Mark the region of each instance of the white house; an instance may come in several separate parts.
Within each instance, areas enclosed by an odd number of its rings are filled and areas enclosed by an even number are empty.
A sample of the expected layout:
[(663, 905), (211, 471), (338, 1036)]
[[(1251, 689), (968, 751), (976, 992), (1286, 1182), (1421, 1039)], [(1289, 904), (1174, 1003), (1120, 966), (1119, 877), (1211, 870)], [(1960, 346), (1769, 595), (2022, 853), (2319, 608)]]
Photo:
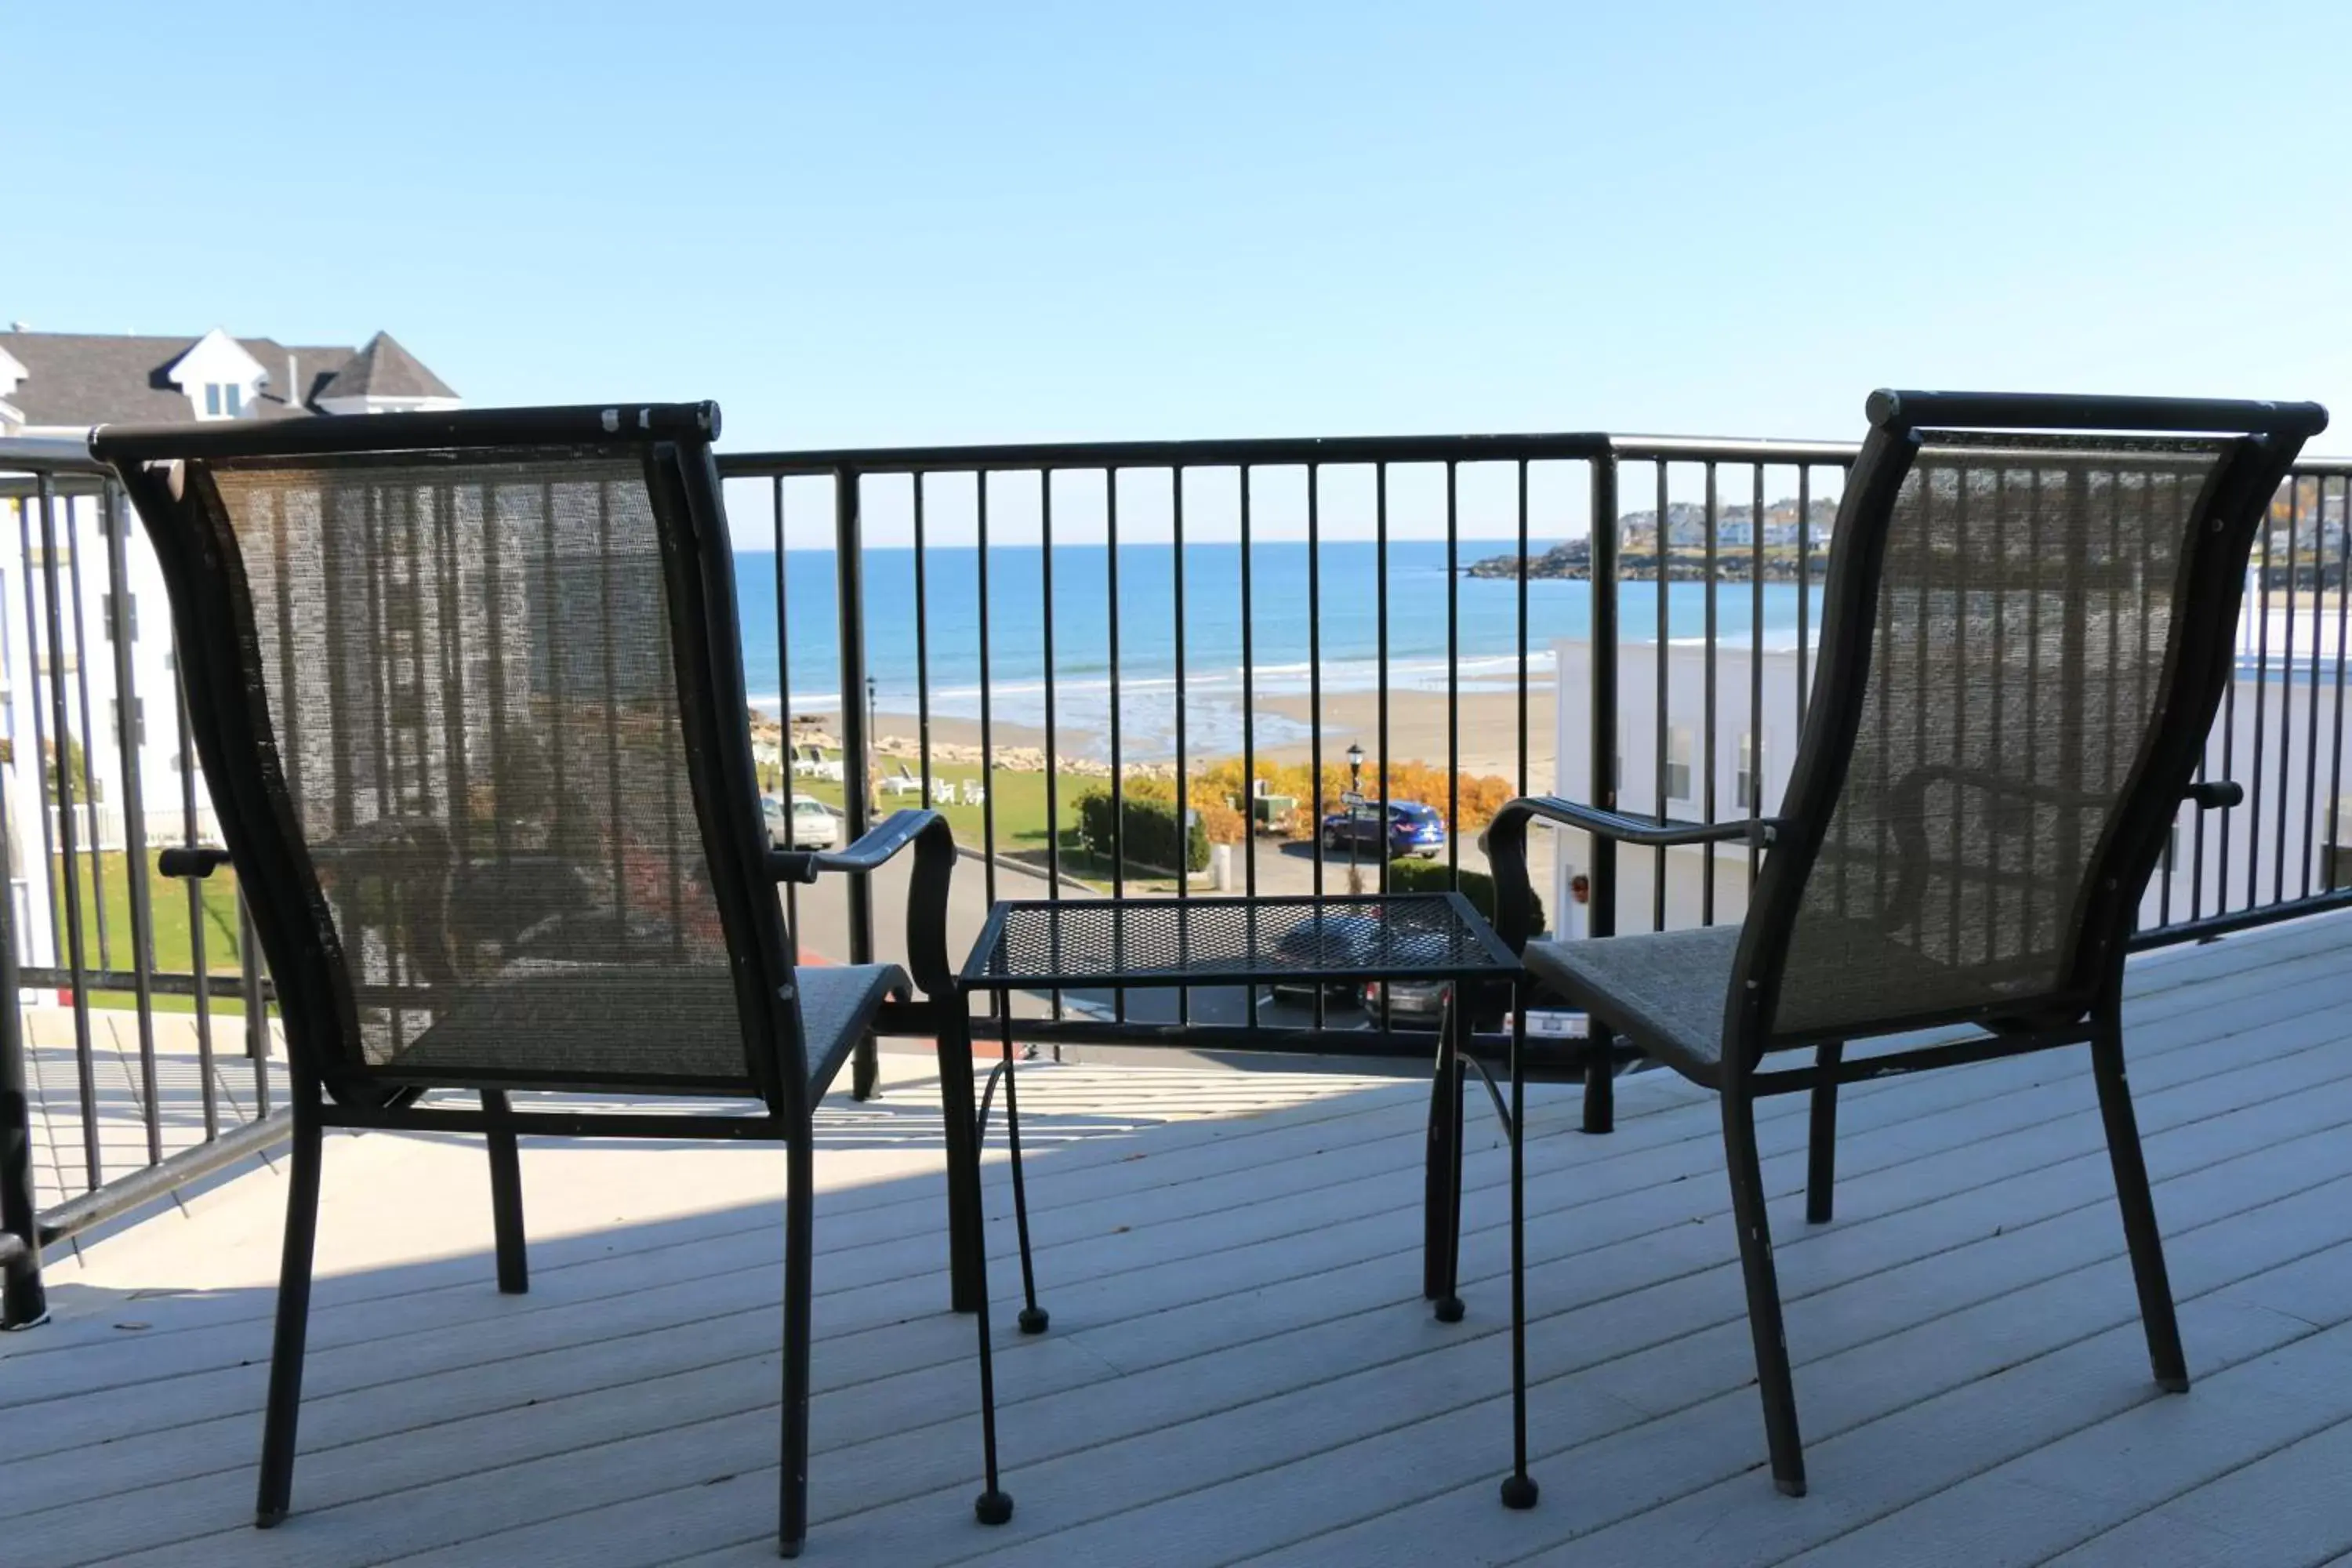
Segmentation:
[[(2352, 847), (2352, 797), (2335, 805), (2330, 790), (2352, 791), (2335, 692), (2336, 629), (2329, 616), (2314, 616), (2306, 610), (2294, 623), (2274, 608), (2266, 630), (2257, 614), (2241, 617), (2238, 669), (2226, 732), (2218, 725), (2207, 749), (2207, 776), (2234, 780), (2248, 791), (2248, 804), (2224, 813), (2179, 812), (2168, 869), (2158, 868), (2141, 903), (2143, 927), (2189, 918), (2193, 903), (2208, 915), (2303, 893), (2352, 881), (2352, 848), (2333, 874), (2330, 834)], [(1719, 647), (1715, 660), (1716, 723), (1706, 725), (1706, 649), (1699, 643), (1669, 643), (1665, 650), (1665, 742), (1660, 768), (1657, 645), (1626, 642), (1619, 652), (1619, 810), (1653, 816), (1663, 794), (1667, 816), (1696, 821), (1712, 813), (1717, 819), (1746, 816), (1752, 786), (1762, 815), (1777, 811), (1791, 773), (1800, 731), (1797, 649), (1766, 649), (1756, 683), (1747, 647)], [(1746, 910), (1750, 856), (1743, 844), (1666, 850), (1664, 923), (1669, 929), (1703, 923), (1707, 875), (1712, 872), (1716, 921), (1738, 920)], [(1559, 787), (1579, 799), (1591, 788), (1590, 644), (1569, 639), (1556, 643)], [(1649, 931), (1657, 909), (1657, 851), (1619, 847), (1617, 931)], [(1585, 835), (1564, 834), (1556, 860), (1551, 906), (1585, 929), (1569, 896), (1570, 878), (1591, 869)]]
[[(95, 801), (84, 801), (77, 782), (76, 846), (121, 847), (128, 775), (121, 728), (128, 721), (151, 841), (178, 835), (186, 778), (174, 705), (171, 614), (160, 574), (142, 531), (129, 516), (107, 517), (95, 482), (59, 479), (46, 514), (34, 484), (0, 466), (0, 734), (6, 742), (5, 784), (26, 963), (54, 962), (48, 900), (25, 898), (29, 861), (61, 841), (55, 810), (44, 811), (34, 740), (54, 747), (61, 679), (65, 729), (86, 756)], [(287, 345), (269, 339), (236, 339), (218, 328), (196, 338), (37, 332), (21, 329), (0, 334), (0, 436), (79, 440), (91, 426), (274, 419), (457, 407), (457, 395), (388, 334), (379, 332), (362, 347)], [(48, 634), (50, 574), (37, 569), (55, 548), (58, 638)], [(194, 778), (200, 836), (215, 838), (201, 775)], [(119, 702), (118, 669), (127, 658), (131, 700), (127, 716)], [(116, 561), (122, 564), (122, 625), (117, 626)]]

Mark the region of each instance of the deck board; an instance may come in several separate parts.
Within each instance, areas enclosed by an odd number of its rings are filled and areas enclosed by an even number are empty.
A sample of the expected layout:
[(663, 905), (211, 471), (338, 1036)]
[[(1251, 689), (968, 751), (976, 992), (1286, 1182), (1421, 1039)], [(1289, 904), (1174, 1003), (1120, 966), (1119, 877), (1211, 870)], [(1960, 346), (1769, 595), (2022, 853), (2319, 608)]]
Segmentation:
[[(1505, 1149), (1475, 1100), (1465, 1176), (1464, 1324), (1433, 1323), (1417, 1289), (1423, 1089), (1391, 1079), (1095, 1066), (1023, 1069), (1037, 1270), (1055, 1331), (1019, 1337), (1009, 1194), (1000, 1158), (987, 1176), (1003, 1445), (1018, 1517), (1001, 1533), (970, 1521), (979, 1458), (970, 1321), (946, 1312), (936, 1090), (904, 1056), (883, 1101), (828, 1101), (820, 1137), (812, 1559), (916, 1563), (1928, 1563), (2314, 1562), (2352, 1550), (2352, 1510), (2324, 1501), (2352, 1452), (2352, 1052), (2343, 1048), (2352, 916), (2252, 933), (2134, 965), (2127, 1007), (2132, 1079), (2197, 1388), (2168, 1399), (2150, 1383), (2094, 1096), (2080, 1057), (2056, 1054), (1852, 1087), (1841, 1104), (1837, 1221), (1804, 1226), (1802, 1099), (1767, 1102), (1759, 1129), (1813, 1495), (1790, 1502), (1769, 1486), (1712, 1100), (1661, 1074), (1627, 1080), (1613, 1136), (1580, 1135), (1574, 1090), (1529, 1091), (1530, 1430), (1544, 1505), (1507, 1515), (1492, 1495), (1507, 1455)], [(0, 1343), (0, 1495), (11, 1564), (746, 1563), (772, 1559), (782, 1159), (772, 1150), (526, 1143), (534, 1291), (506, 1299), (490, 1288), (484, 1163), (460, 1141), (372, 1135), (331, 1140), (294, 1519), (268, 1534), (247, 1526), (283, 1183), (259, 1169), (52, 1268), (59, 1322)]]

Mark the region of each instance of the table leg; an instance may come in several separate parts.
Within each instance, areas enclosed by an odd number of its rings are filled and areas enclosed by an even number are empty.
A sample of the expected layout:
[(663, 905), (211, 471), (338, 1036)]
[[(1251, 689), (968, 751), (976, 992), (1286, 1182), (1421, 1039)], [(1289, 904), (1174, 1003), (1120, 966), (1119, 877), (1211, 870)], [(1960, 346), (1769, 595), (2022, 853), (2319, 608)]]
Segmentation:
[(981, 1130), (976, 1123), (969, 999), (960, 992), (947, 1002), (937, 1041), (947, 1158), (951, 1307), (960, 1313), (979, 1310), (985, 1292), (984, 1236), (980, 1165)]
[(1015, 1056), (1010, 994), (1005, 994), (999, 1004), (1007, 1131), (1018, 1243), (1025, 1304), (1016, 1321), (1024, 1334), (1042, 1333), (1048, 1327), (1049, 1316), (1037, 1303), (1030, 1242), (1017, 1109)]
[(1440, 1043), (1433, 1079), (1425, 1169), (1424, 1217), (1424, 1296), (1435, 1302), (1435, 1314), (1441, 1321), (1459, 1321), (1465, 1310), (1456, 1293), (1463, 1147), (1463, 1068), (1459, 1028), (1465, 1015), (1450, 995), (1439, 1032)]

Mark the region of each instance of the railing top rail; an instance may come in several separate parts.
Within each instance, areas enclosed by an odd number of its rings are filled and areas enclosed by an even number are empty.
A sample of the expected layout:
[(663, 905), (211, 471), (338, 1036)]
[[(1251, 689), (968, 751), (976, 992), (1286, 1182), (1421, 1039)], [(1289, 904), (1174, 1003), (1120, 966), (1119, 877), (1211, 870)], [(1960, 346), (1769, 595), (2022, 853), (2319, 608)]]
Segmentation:
[(92, 457), (84, 440), (16, 437), (0, 438), (0, 473), (40, 474), (44, 473), (101, 476), (109, 472), (108, 467)]
[[(1290, 437), (1106, 442), (1030, 442), (726, 452), (716, 454), (723, 478), (818, 477), (845, 472), (870, 475), (963, 472), (1245, 467), (1265, 468), (1448, 462), (1464, 463), (1591, 459), (1780, 464), (1845, 464), (1859, 451), (1858, 442), (1565, 432), (1486, 435)], [(2352, 476), (2352, 458), (2305, 457), (2294, 468), (2304, 475)]]
[(1612, 437), (1599, 432), (1516, 435), (1293, 437), (1107, 442), (1045, 442), (722, 453), (718, 458), (722, 475), (730, 478), (820, 475), (845, 471), (872, 474), (961, 471), (1306, 466), (1377, 463), (1467, 462), (1589, 458), (1607, 453)]

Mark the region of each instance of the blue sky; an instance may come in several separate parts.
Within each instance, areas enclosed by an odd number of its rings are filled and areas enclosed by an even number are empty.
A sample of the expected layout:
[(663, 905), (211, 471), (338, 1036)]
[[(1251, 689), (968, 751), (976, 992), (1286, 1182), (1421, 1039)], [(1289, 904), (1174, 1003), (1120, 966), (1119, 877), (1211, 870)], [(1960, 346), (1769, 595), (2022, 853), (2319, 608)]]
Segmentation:
[(54, 330), (234, 332), (337, 342), (389, 328), (476, 404), (709, 395), (726, 405), (730, 447), (961, 440), (1576, 428), (1843, 437), (1858, 434), (1864, 394), (1884, 384), (2319, 397), (2347, 411), (2323, 449), (2352, 451), (2352, 5), (473, 5), (31, 6), (0, 22), (12, 154), (0, 231), (0, 316)]

